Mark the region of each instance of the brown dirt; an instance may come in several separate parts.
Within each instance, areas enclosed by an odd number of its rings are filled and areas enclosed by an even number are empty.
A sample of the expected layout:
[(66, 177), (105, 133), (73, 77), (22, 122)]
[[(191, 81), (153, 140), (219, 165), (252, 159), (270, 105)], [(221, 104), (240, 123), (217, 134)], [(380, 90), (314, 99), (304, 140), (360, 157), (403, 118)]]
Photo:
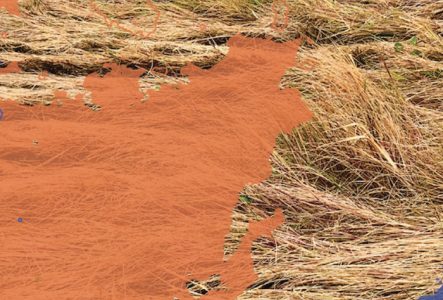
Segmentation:
[[(1, 294), (8, 299), (50, 299), (54, 298), (97, 299), (193, 299), (185, 285), (190, 280), (203, 280), (220, 273), (224, 290), (209, 292), (205, 299), (234, 299), (257, 279), (250, 253), (252, 242), (284, 222), (282, 211), (264, 221), (250, 224), (249, 231), (238, 250), (227, 262), (223, 261), (224, 240), (229, 231), (233, 211), (239, 193), (246, 184), (258, 183), (271, 175), (269, 160), (278, 133), (287, 131), (312, 117), (296, 90), (278, 88), (287, 67), (294, 63), (299, 41), (277, 44), (273, 41), (235, 36), (227, 43), (230, 47), (228, 57), (208, 71), (190, 65), (181, 71), (190, 78), (190, 85), (165, 85), (157, 92), (151, 92), (149, 100), (145, 103), (137, 82), (145, 70), (134, 70), (115, 64), (104, 65), (112, 71), (102, 76), (96, 73), (85, 77), (84, 88), (92, 92), (92, 102), (101, 106), (100, 111), (88, 110), (81, 102), (69, 99), (64, 91), (56, 91), (56, 99), (51, 106), (22, 106), (9, 101), (1, 103), (5, 113), (0, 140), (2, 146), (0, 194), (4, 195), (1, 206), (3, 212), (1, 221), (3, 250), (0, 255), (3, 262)], [(14, 221), (18, 215), (24, 218), (23, 225)]]
[[(215, 65), (230, 52), (226, 42), (234, 34), (285, 41), (304, 36), (312, 39), (312, 43), (302, 43), (295, 63), (287, 71), (280, 84), (282, 88), (297, 87), (314, 117), (289, 133), (280, 135), (271, 156), (272, 175), (261, 183), (245, 186), (234, 209), (230, 231), (224, 242), (225, 259), (236, 252), (244, 239), (249, 220), (267, 218), (278, 208), (283, 208), (285, 223), (273, 232), (273, 237), (256, 239), (252, 245), (252, 260), (258, 278), (238, 299), (307, 300), (415, 300), (441, 287), (443, 247), (443, 73), (443, 1), (429, 0), (338, 0), (175, 0), (147, 1), (134, 0), (116, 1), (94, 0), (101, 13), (95, 13), (88, 0), (18, 0), (20, 16), (0, 8), (0, 73), (5, 63), (17, 62), (22, 70), (0, 74), (0, 97), (21, 103), (53, 103), (56, 110), (70, 104), (66, 97), (86, 102), (90, 112), (101, 113), (107, 109), (95, 103), (90, 90), (85, 89), (85, 75), (89, 81), (93, 73), (104, 74), (103, 63), (114, 63), (147, 70), (139, 79), (139, 91), (132, 90), (133, 95), (143, 97), (167, 83), (187, 83), (187, 78), (180, 75), (180, 69), (190, 62), (207, 69)], [(34, 175), (22, 189), (24, 198), (38, 188), (48, 191), (48, 202), (53, 206), (47, 215), (67, 210), (74, 204), (51, 197), (50, 181), (42, 182)], [(195, 298), (209, 290), (214, 291), (224, 288), (218, 282), (220, 277), (215, 274), (209, 278), (195, 278), (186, 285)], [(0, 240), (6, 223), (10, 226), (23, 225), (16, 221), (22, 212), (12, 213), (2, 207), (0, 200), (0, 220), (9, 220), (0, 226)], [(9, 256), (0, 260), (0, 276), (8, 276)], [(87, 254), (91, 244), (83, 243), (71, 246)], [(92, 141), (84, 146), (84, 157), (92, 148)], [(0, 170), (8, 170), (8, 163), (0, 162)], [(61, 160), (70, 153), (70, 149), (56, 157)], [(59, 108), (57, 98), (68, 103)], [(31, 107), (29, 113), (38, 112), (38, 107)], [(24, 260), (34, 259), (27, 251)], [(40, 145), (30, 137), (33, 148)], [(82, 219), (74, 213), (71, 221)]]

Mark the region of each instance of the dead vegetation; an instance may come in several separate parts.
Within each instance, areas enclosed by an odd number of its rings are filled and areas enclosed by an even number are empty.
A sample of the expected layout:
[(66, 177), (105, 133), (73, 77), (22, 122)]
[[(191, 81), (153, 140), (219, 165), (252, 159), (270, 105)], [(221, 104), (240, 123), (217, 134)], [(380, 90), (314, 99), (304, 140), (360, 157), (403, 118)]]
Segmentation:
[[(0, 40), (0, 61), (19, 61), (25, 73), (0, 76), (1, 97), (24, 101), (51, 101), (54, 89), (64, 89), (73, 95), (82, 92), (83, 76), (100, 68), (103, 63), (113, 61), (140, 66), (150, 70), (155, 67), (168, 75), (148, 72), (141, 80), (142, 89), (156, 88), (159, 84), (181, 79), (176, 77), (180, 68), (190, 61), (207, 68), (218, 62), (228, 51), (224, 44), (227, 38), (238, 32), (252, 36), (270, 35), (277, 39), (291, 39), (301, 35), (310, 37), (315, 44), (305, 44), (299, 54), (297, 63), (282, 80), (282, 87), (300, 89), (315, 118), (289, 135), (280, 136), (272, 158), (273, 176), (265, 182), (245, 188), (235, 211), (232, 231), (227, 239), (226, 254), (231, 253), (246, 229), (247, 216), (258, 217), (268, 214), (277, 207), (285, 208), (287, 223), (276, 234), (275, 240), (262, 239), (255, 244), (253, 254), (260, 279), (240, 299), (414, 299), (431, 292), (439, 285), (435, 278), (443, 277), (443, 105), (443, 0), (372, 0), (364, 1), (342, 0), (289, 0), (289, 27), (281, 33), (272, 29), (271, 1), (247, 0), (196, 0), (156, 1), (161, 16), (155, 33), (148, 39), (143, 39), (115, 27), (108, 27), (100, 15), (92, 13), (87, 1), (23, 0), (21, 4), (23, 18), (17, 18), (0, 11), (0, 28), (9, 36)], [(142, 1), (96, 1), (106, 16), (127, 26), (150, 30), (156, 14)], [(37, 81), (38, 72), (49, 71), (49, 79)]]

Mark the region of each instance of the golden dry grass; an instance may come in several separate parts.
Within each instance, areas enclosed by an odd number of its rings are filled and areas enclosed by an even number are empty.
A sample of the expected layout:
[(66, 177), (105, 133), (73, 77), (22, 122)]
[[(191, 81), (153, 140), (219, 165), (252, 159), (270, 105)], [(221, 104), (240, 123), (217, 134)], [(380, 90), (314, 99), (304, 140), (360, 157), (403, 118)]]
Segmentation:
[[(223, 42), (237, 32), (252, 36), (272, 35), (277, 39), (290, 39), (303, 35), (314, 39), (314, 45), (305, 44), (300, 51), (298, 64), (289, 70), (282, 80), (282, 86), (300, 89), (315, 118), (289, 135), (281, 135), (272, 157), (273, 175), (267, 182), (245, 188), (234, 213), (232, 230), (226, 244), (227, 255), (233, 251), (246, 229), (246, 216), (260, 217), (277, 207), (285, 207), (287, 222), (276, 234), (275, 240), (262, 239), (255, 244), (253, 253), (260, 279), (240, 299), (415, 299), (430, 292), (438, 286), (435, 278), (443, 276), (443, 63), (443, 0), (371, 0), (365, 1), (339, 0), (289, 0), (289, 27), (278, 33), (271, 28), (272, 14), (269, 1), (223, 0), (181, 0), (156, 2), (162, 13), (157, 31), (148, 39), (140, 39), (115, 28), (108, 28), (99, 15), (91, 14), (86, 1), (26, 0), (21, 2), (24, 18), (11, 17), (0, 11), (0, 28), (9, 33), (9, 37), (0, 41), (0, 61), (18, 60), (27, 73), (0, 76), (0, 94), (19, 101), (51, 101), (53, 89), (63, 88), (73, 94), (82, 92), (83, 76), (110, 60), (147, 67), (158, 66), (168, 72), (168, 76), (148, 75), (141, 80), (142, 89), (156, 88), (160, 83), (183, 80), (175, 77), (177, 70), (188, 62), (209, 68), (229, 51)], [(97, 1), (107, 15), (129, 25), (129, 19), (136, 18), (149, 29), (156, 15), (141, 1)], [(36, 81), (40, 70), (48, 70), (51, 76), (45, 81)], [(199, 31), (200, 23), (207, 24), (208, 32)]]

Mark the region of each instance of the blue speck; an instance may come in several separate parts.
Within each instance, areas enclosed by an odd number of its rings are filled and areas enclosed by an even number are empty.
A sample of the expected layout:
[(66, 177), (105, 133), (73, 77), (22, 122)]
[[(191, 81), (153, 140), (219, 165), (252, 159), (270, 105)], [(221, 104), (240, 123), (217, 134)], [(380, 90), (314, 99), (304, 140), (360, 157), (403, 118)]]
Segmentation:
[(423, 296), (418, 299), (421, 300), (443, 300), (443, 286), (435, 293), (437, 294), (427, 296)]
[(23, 218), (20, 217), (16, 220), (20, 223), (24, 222), (23, 221)]
[(3, 114), (4, 115), (3, 111), (0, 107), (0, 122), (3, 118)]

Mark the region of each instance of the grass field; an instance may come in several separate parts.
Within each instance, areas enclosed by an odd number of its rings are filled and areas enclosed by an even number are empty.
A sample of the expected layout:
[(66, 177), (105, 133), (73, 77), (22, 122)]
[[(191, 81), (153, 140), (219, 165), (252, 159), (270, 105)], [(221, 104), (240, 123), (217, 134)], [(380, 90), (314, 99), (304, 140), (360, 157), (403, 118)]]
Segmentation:
[[(228, 51), (225, 44), (228, 38), (238, 32), (253, 37), (272, 36), (277, 42), (302, 37), (305, 41), (299, 53), (297, 62), (281, 80), (282, 87), (299, 89), (315, 117), (289, 135), (280, 135), (271, 159), (274, 174), (265, 182), (245, 188), (235, 209), (231, 233), (226, 240), (226, 255), (232, 254), (246, 230), (247, 217), (261, 218), (277, 207), (283, 207), (288, 222), (275, 233), (275, 240), (261, 239), (254, 244), (253, 255), (259, 279), (240, 299), (416, 299), (435, 290), (440, 284), (437, 279), (443, 276), (443, 0), (298, 0), (278, 1), (272, 10), (272, 1), (250, 0), (167, 0), (153, 2), (160, 16), (156, 25), (157, 11), (143, 1), (94, 1), (101, 14), (92, 12), (90, 1), (24, 0), (20, 2), (22, 17), (11, 16), (0, 10), (0, 30), (9, 34), (0, 40), (0, 61), (18, 61), (25, 73), (0, 76), (1, 96), (23, 102), (51, 102), (55, 89), (65, 89), (71, 95), (82, 93), (84, 76), (100, 69), (103, 63), (111, 61), (158, 70), (155, 74), (141, 77), (142, 90), (158, 89), (161, 84), (186, 80), (177, 76), (181, 67), (190, 62), (208, 69), (222, 59)], [(107, 27), (103, 15), (129, 28), (143, 29), (150, 37), (139, 37), (115, 26)], [(274, 12), (288, 11), (287, 27), (273, 26)], [(49, 71), (49, 77), (44, 80), (37, 79), (40, 71)]]

